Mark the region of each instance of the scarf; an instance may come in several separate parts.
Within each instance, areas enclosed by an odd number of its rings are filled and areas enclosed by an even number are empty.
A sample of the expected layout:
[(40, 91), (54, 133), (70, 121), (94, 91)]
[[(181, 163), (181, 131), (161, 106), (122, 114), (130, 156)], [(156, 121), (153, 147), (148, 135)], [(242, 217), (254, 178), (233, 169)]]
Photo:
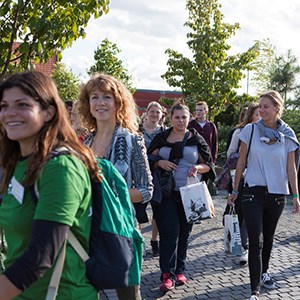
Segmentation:
[(261, 118), (259, 121), (255, 123), (258, 127), (260, 132), (260, 137), (265, 137), (271, 140), (276, 140), (280, 143), (284, 137), (290, 138), (292, 140), (299, 146), (299, 143), (295, 134), (291, 127), (281, 119), (278, 119), (278, 129), (274, 130), (265, 126), (262, 120)]
[(258, 126), (260, 133), (260, 137), (265, 137), (271, 140), (276, 140), (280, 143), (284, 137), (291, 139), (298, 147), (295, 151), (295, 163), (297, 172), (298, 172), (299, 166), (299, 142), (295, 134), (295, 133), (291, 127), (281, 119), (278, 119), (278, 129), (274, 130), (265, 126), (261, 118), (258, 122), (254, 123)]
[[(112, 162), (112, 163), (117, 169), (125, 179), (126, 182), (132, 182), (132, 178), (130, 169), (131, 161), (132, 142), (133, 134), (129, 132), (126, 128), (121, 128), (118, 124), (113, 133), (112, 137), (112, 141), (107, 152), (107, 156), (103, 158)], [(86, 138), (84, 142), (85, 145), (91, 147), (94, 138), (97, 132), (93, 132), (93, 134)]]

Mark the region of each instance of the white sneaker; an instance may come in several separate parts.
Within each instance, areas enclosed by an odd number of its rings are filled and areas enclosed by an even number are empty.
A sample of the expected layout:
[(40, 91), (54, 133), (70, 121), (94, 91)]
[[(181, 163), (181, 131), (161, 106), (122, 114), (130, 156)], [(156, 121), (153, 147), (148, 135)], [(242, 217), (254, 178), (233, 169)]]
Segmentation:
[(248, 300), (259, 300), (259, 297), (255, 295), (251, 295), (250, 299)]
[(240, 257), (239, 262), (241, 266), (243, 266), (247, 265), (248, 261), (248, 251), (247, 249), (243, 251), (242, 250), (242, 255)]

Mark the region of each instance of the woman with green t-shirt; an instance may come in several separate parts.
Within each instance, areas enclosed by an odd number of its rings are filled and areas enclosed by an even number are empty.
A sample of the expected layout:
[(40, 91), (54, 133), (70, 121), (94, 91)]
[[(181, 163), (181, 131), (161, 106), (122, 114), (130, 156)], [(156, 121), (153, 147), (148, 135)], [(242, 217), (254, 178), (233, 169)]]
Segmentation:
[[(91, 223), (91, 187), (90, 178), (97, 181), (101, 180), (93, 153), (80, 142), (71, 126), (66, 109), (63, 102), (59, 97), (53, 80), (39, 72), (15, 73), (0, 84), (0, 163), (3, 167), (3, 178), (0, 188), (3, 197), (0, 207), (0, 227), (4, 229), (7, 245), (7, 252), (5, 262), (5, 271), (0, 277), (0, 299), (45, 299), (49, 283), (57, 256), (65, 240), (67, 232), (70, 228), (87, 252)], [(78, 299), (93, 300), (98, 298), (96, 289), (90, 284), (85, 274), (85, 264), (69, 244), (67, 244), (65, 260), (59, 285), (57, 299)], [(49, 159), (50, 152), (60, 147), (66, 147), (73, 150), (76, 155), (66, 154)], [(39, 199), (36, 204), (33, 200), (29, 189), (36, 184), (39, 192)]]

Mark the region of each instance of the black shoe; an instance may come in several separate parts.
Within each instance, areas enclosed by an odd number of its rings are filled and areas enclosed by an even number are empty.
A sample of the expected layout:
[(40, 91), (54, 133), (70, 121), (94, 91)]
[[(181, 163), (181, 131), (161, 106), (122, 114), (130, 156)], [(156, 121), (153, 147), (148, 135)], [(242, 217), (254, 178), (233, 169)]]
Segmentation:
[(150, 243), (151, 244), (153, 257), (158, 257), (159, 255), (159, 245), (158, 241), (155, 241), (151, 240)]

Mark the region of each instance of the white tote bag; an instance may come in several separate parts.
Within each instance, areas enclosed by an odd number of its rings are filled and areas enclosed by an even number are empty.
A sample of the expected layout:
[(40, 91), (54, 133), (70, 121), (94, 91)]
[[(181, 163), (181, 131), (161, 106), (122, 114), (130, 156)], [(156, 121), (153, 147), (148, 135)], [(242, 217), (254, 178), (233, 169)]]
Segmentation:
[(238, 256), (242, 255), (242, 249), (240, 232), (238, 216), (235, 211), (234, 205), (233, 205), (229, 213), (224, 216), (224, 249), (226, 253), (229, 253), (233, 255)]
[(196, 179), (196, 183), (189, 184), (191, 181), (190, 177), (188, 177), (188, 185), (180, 187), (180, 192), (185, 213), (187, 222), (192, 223), (196, 221), (215, 217), (215, 210), (212, 199), (206, 184), (203, 180), (200, 182), (197, 178), (194, 178), (194, 182)]

